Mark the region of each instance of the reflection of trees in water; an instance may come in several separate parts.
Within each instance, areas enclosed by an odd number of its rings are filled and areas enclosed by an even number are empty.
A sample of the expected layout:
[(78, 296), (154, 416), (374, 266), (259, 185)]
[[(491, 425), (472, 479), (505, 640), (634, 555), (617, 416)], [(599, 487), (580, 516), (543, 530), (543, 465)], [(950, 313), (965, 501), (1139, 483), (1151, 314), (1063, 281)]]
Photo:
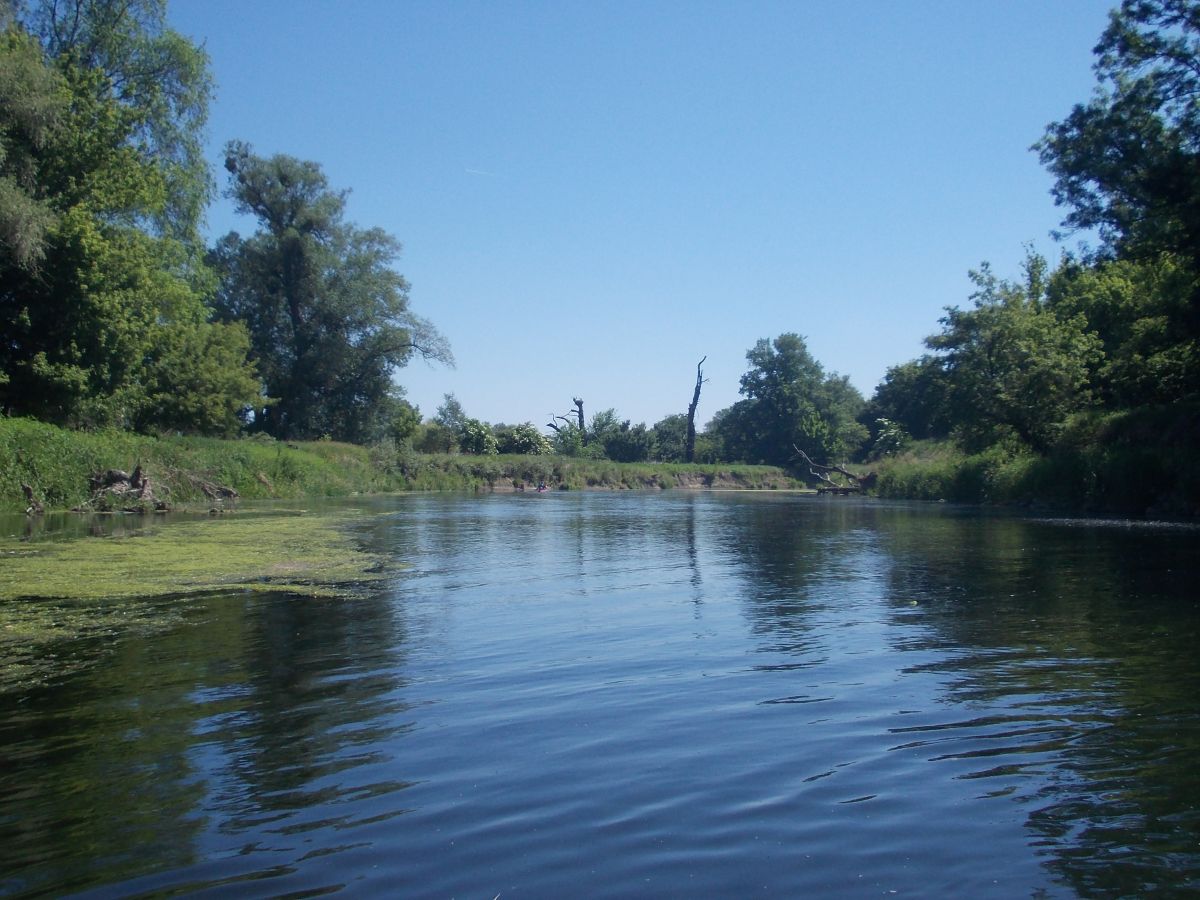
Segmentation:
[(978, 762), (976, 774), (1033, 809), (1026, 822), (1051, 870), (1083, 895), (1139, 895), (1155, 890), (1181, 890), (1200, 879), (1200, 769), (1193, 763), (1200, 751), (1200, 668), (1195, 651), (1200, 625), (1193, 581), (1200, 541), (1194, 533), (1111, 527), (1081, 527), (948, 512), (940, 516), (890, 517), (883, 523), (884, 544), (892, 557), (890, 591), (895, 623), (907, 634), (896, 642), (899, 649), (938, 649), (941, 662), (918, 669), (942, 676), (955, 709), (974, 708), (980, 715), (967, 722), (948, 722), (905, 735), (912, 741), (928, 740), (941, 756)]
[(837, 499), (748, 497), (730, 501), (724, 527), (714, 538), (736, 560), (735, 569), (744, 583), (744, 610), (754, 633), (774, 638), (761, 649), (803, 655), (819, 648), (824, 637), (817, 628), (817, 621), (828, 607), (842, 608), (861, 601), (873, 601), (881, 567), (887, 564), (876, 548), (875, 520), (879, 510), (870, 504)]
[[(595, 590), (608, 593), (647, 584), (670, 584), (677, 578), (688, 580), (694, 601), (702, 599), (703, 567), (697, 547), (697, 496), (683, 493), (663, 498), (649, 507), (640, 495), (576, 494), (521, 498), (507, 503), (482, 501), (481, 507), (518, 509), (523, 517), (516, 521), (493, 521), (473, 551), (495, 568), (518, 557), (532, 576), (559, 577), (575, 591), (585, 593)], [(462, 547), (453, 550), (461, 556)]]
[[(119, 647), (106, 663), (56, 685), (36, 688), (25, 696), (0, 695), (0, 893), (59, 895), (111, 880), (121, 880), (147, 871), (147, 857), (157, 858), (155, 865), (179, 866), (190, 862), (202, 821), (190, 815), (202, 799), (203, 787), (193, 782), (186, 756), (196, 712), (186, 698), (192, 684), (154, 671), (144, 644), (134, 640)], [(125, 679), (129, 671), (149, 668), (151, 677), (138, 681), (136, 695), (130, 692)], [(57, 649), (65, 657), (77, 650), (91, 657), (95, 649), (66, 645)], [(160, 651), (170, 653), (172, 636), (163, 636)]]
[[(378, 597), (333, 602), (304, 600), (263, 603), (253, 620), (245, 649), (242, 714), (219, 735), (224, 756), (219, 770), (228, 774), (217, 801), (229, 817), (226, 831), (254, 828), (258, 822), (366, 793), (386, 792), (407, 786), (401, 782), (370, 786), (351, 779), (332, 780), (330, 776), (380, 760), (378, 747), (386, 745), (388, 737), (407, 728), (402, 716), (407, 707), (394, 693), (402, 684), (400, 672), (405, 636), (392, 606)], [(351, 820), (356, 810), (349, 806), (341, 818)], [(313, 825), (336, 824), (327, 820)]]
[[(329, 775), (372, 761), (370, 746), (403, 727), (403, 703), (394, 697), (405, 636), (385, 598), (332, 601), (298, 597), (236, 595), (190, 599), (186, 626), (144, 639), (135, 635), (120, 641), (102, 663), (27, 697), (0, 696), (0, 888), (0, 893), (29, 891), (56, 894), (190, 866), (213, 851), (205, 846), (206, 813), (215, 811), (226, 833), (263, 828), (280, 831), (321, 793), (324, 800), (350, 799), (404, 786), (353, 784), (353, 779), (326, 780)], [(230, 837), (231, 846), (242, 846), (246, 838)]]
[(1182, 891), (1200, 878), (1200, 768), (1193, 763), (1200, 754), (1200, 667), (1195, 650), (1200, 633), (1195, 576), (1200, 534), (1040, 522), (947, 507), (749, 498), (734, 500), (713, 539), (730, 554), (744, 587), (743, 607), (762, 649), (807, 666), (834, 660), (828, 623), (877, 608), (887, 623), (886, 638), (897, 652), (928, 661), (903, 668), (904, 673), (938, 678), (949, 704), (927, 711), (925, 723), (896, 733), (897, 748), (928, 753), (931, 763), (955, 761), (968, 767), (963, 777), (979, 779), (981, 796), (1010, 796), (1029, 810), (1025, 824), (1051, 872), (1082, 895), (1141, 895), (1155, 890)]

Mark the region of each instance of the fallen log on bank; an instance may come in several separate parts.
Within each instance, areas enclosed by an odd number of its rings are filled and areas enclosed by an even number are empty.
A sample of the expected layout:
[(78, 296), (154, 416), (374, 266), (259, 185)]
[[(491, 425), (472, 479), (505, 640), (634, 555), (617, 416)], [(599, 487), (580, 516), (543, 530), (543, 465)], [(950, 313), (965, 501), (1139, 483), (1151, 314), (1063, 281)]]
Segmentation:
[[(819, 482), (817, 489), (818, 493), (831, 493), (837, 495), (846, 495), (863, 492), (875, 484), (876, 474), (871, 472), (861, 476), (851, 472), (842, 467), (817, 464), (802, 450), (793, 444), (793, 449), (809, 467), (809, 471)], [(841, 483), (833, 479), (830, 473), (835, 473), (849, 480), (849, 483)]]

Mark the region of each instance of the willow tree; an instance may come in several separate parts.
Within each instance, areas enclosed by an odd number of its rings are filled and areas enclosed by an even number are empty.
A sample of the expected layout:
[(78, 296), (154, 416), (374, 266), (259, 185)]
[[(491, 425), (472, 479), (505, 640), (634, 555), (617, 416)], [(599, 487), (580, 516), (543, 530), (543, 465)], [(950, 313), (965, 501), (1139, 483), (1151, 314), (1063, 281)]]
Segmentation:
[(324, 435), (351, 441), (370, 440), (386, 432), (401, 394), (392, 376), (414, 356), (453, 364), (448, 344), (430, 323), (410, 311), (408, 283), (393, 267), (401, 245), (381, 228), (362, 229), (344, 220), (345, 193), (331, 188), (319, 164), (284, 155), (260, 158), (245, 143), (233, 142), (226, 147), (226, 165), (230, 178), (227, 195), (235, 201), (238, 211), (255, 217), (260, 228), (247, 239), (233, 232), (221, 239), (211, 257), (221, 279), (214, 306), (223, 320), (244, 322), (251, 334), (251, 354), (264, 381), (266, 398), (255, 412), (253, 427), (281, 438), (309, 438)]
[(214, 184), (204, 153), (205, 128), (214, 86), (207, 55), (202, 48), (166, 24), (167, 0), (37, 0), (24, 7), (20, 20), (27, 31), (36, 37), (50, 61), (96, 73), (104, 96), (124, 114), (125, 143), (136, 148), (141, 159), (153, 163), (163, 195), (156, 207), (139, 209), (136, 214), (153, 230), (193, 245), (199, 245), (199, 225), (205, 208), (213, 195)]

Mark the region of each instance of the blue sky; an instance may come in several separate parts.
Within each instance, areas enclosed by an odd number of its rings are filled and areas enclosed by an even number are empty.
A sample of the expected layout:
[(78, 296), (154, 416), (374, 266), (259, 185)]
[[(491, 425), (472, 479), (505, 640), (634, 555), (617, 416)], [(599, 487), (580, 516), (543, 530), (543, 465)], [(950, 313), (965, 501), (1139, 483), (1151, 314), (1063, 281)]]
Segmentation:
[[(469, 415), (490, 421), (543, 423), (582, 396), (590, 413), (614, 406), (621, 417), (649, 423), (688, 407), (698, 360), (707, 355), (699, 421), (735, 402), (747, 350), (760, 338), (796, 331), (826, 368), (846, 375), (868, 397), (889, 366), (916, 357), (947, 305), (968, 304), (968, 271), (988, 259), (1000, 275), (1017, 276), (1026, 243), (1055, 259), (1063, 247), (1049, 236), (1062, 217), (1049, 195), (1052, 181), (1028, 147), (1093, 90), (1092, 49), (1107, 21), (1108, 0), (955, 0), (951, 2), (622, 2), (397, 2), (393, 0), (170, 0), (170, 24), (206, 47), (218, 87), (210, 118), (209, 155), (219, 176), (225, 140), (246, 139), (259, 154), (286, 153), (321, 163), (333, 187), (350, 189), (347, 218), (363, 227), (381, 226), (405, 245), (398, 269), (412, 282), (411, 306), (447, 335), (459, 363), (454, 371), (413, 361), (397, 378), (427, 417), (453, 391)], [(222, 201), (209, 212), (210, 233), (254, 230)]]

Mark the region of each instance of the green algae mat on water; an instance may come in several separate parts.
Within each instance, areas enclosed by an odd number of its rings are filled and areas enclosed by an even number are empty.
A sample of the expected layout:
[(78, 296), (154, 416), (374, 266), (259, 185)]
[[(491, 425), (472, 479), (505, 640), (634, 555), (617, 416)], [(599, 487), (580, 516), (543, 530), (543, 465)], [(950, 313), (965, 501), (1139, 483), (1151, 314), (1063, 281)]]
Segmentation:
[(315, 597), (351, 597), (384, 576), (385, 558), (361, 550), (347, 530), (365, 517), (363, 512), (341, 510), (335, 513), (278, 512), (246, 513), (189, 521), (148, 521), (123, 535), (26, 542), (13, 538), (0, 540), (0, 689), (15, 678), (22, 682), (46, 667), (35, 662), (50, 643), (76, 638), (119, 634), (134, 630), (150, 633), (178, 623), (180, 602), (188, 596), (225, 591), (278, 592)]

